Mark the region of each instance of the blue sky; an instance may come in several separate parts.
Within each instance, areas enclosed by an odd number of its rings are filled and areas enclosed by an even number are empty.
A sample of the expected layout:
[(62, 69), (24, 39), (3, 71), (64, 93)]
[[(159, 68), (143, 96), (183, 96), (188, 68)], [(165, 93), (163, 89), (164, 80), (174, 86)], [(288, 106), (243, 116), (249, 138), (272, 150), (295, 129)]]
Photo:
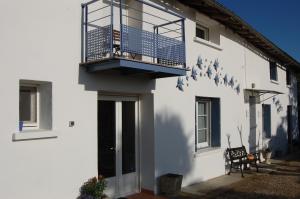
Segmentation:
[(265, 36), (283, 50), (300, 62), (300, 0), (217, 0), (223, 5), (228, 8)]

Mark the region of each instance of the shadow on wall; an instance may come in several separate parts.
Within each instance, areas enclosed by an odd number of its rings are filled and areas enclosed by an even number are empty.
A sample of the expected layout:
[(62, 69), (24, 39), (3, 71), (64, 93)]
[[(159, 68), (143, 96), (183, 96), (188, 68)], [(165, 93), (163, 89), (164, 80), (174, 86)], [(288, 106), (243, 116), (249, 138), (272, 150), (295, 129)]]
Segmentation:
[(111, 92), (140, 93), (149, 93), (156, 88), (156, 84), (155, 80), (149, 77), (142, 74), (128, 74), (124, 72), (117, 71), (108, 71), (96, 72), (90, 73), (92, 72), (87, 72), (86, 68), (82, 67), (79, 67), (78, 83), (85, 86), (85, 90), (92, 91), (107, 91)]
[(281, 117), (281, 121), (276, 130), (276, 134), (271, 136), (271, 137), (269, 140), (269, 141), (263, 143), (263, 148), (265, 148), (269, 147), (272, 151), (272, 156), (274, 156), (278, 157), (282, 155), (287, 153), (288, 149), (288, 136), (286, 128), (287, 123), (287, 119), (285, 117)]
[(159, 176), (169, 173), (182, 174), (184, 179), (191, 171), (193, 167), (192, 159), (193, 157), (194, 151), (193, 151), (195, 143), (194, 136), (194, 132), (190, 132), (187, 136), (182, 125), (182, 120), (180, 116), (169, 112), (168, 110), (163, 110), (155, 116), (156, 129), (159, 129), (156, 133), (155, 143), (156, 157), (156, 174)]
[(291, 132), (293, 141), (298, 140), (298, 142), (300, 142), (300, 138), (299, 125), (299, 119), (300, 119), (298, 115), (298, 106), (297, 89), (297, 80), (293, 79), (295, 80), (292, 80), (292, 84), (289, 90), (289, 103), (292, 107), (292, 112), (291, 116), (292, 126)]

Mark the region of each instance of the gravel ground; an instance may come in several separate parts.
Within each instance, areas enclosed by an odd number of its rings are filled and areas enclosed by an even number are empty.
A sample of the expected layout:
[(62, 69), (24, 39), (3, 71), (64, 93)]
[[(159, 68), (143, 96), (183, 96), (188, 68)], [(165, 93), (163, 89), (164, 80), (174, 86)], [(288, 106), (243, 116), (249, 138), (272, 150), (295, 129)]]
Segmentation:
[(209, 199), (300, 199), (300, 151), (288, 156), (283, 159), (272, 160), (272, 165), (262, 165), (264, 171), (257, 174), (256, 173), (252, 173), (246, 177), (241, 181), (219, 189), (212, 191), (208, 193), (203, 196), (194, 196), (183, 193), (175, 199), (194, 199), (198, 198)]

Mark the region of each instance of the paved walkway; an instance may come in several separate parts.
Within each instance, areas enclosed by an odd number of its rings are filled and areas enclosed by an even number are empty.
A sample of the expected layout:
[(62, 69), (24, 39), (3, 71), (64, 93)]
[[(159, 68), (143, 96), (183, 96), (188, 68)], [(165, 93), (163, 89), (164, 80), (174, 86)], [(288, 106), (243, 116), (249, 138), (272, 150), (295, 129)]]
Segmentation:
[[(272, 159), (270, 165), (260, 164), (259, 174), (254, 169), (245, 172), (245, 178), (241, 178), (240, 171), (233, 172), (230, 176), (226, 175), (200, 183), (183, 188), (181, 193), (177, 196), (168, 199), (300, 199), (300, 151), (280, 159)], [(127, 197), (130, 199), (167, 199), (164, 197), (156, 196), (146, 193), (142, 193)]]
[(178, 196), (174, 198), (179, 199), (249, 199), (300, 199), (300, 151), (280, 159), (272, 159), (270, 165), (264, 164), (260, 164), (259, 173), (256, 173), (255, 168), (250, 171), (246, 171), (245, 178), (241, 178), (239, 171), (230, 175), (231, 176), (226, 175), (197, 184), (186, 187), (182, 189), (182, 193)]

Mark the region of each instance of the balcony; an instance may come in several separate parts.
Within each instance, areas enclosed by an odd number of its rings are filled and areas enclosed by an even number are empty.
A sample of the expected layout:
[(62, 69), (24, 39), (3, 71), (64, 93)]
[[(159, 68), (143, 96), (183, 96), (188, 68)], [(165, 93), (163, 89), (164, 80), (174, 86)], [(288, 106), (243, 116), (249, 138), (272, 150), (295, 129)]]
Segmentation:
[(82, 5), (82, 50), (81, 66), (86, 67), (88, 72), (120, 71), (123, 74), (145, 74), (155, 78), (178, 76), (186, 75), (185, 36), (184, 24), (185, 18), (174, 12), (164, 8), (164, 5), (151, 3), (150, 1), (134, 0), (94, 0)]

